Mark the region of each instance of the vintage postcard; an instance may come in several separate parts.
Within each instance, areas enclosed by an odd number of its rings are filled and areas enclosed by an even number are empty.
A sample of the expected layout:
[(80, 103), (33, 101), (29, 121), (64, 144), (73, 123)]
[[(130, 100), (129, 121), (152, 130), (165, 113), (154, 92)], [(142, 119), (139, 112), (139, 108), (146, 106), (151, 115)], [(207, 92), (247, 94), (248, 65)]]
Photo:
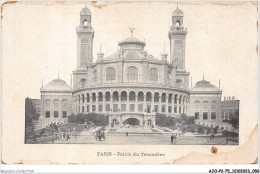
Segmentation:
[(2, 162), (10, 164), (18, 163), (27, 164), (66, 164), (70, 163), (85, 164), (202, 164), (249, 164), (258, 162), (257, 148), (258, 134), (258, 39), (258, 16), (257, 2), (11, 2), (5, 2), (2, 7)]

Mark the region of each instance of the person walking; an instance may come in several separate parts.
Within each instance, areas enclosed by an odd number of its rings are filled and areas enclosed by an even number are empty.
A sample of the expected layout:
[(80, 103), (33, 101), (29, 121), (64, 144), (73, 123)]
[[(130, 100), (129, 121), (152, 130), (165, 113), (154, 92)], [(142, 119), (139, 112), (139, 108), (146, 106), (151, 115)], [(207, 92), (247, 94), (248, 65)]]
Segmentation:
[(174, 143), (176, 146), (177, 136), (177, 135), (174, 135)]
[(174, 137), (172, 133), (171, 138), (171, 144), (173, 144)]

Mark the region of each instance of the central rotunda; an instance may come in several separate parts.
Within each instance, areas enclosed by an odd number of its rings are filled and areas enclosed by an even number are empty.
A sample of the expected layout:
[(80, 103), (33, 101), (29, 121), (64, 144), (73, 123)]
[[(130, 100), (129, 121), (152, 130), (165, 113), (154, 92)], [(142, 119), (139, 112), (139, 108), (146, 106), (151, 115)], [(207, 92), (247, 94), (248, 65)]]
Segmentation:
[(171, 116), (178, 116), (182, 114), (187, 114), (188, 110), (189, 96), (189, 72), (186, 72), (185, 65), (185, 43), (187, 31), (183, 24), (183, 12), (178, 8), (172, 13), (172, 26), (169, 32), (170, 46), (170, 62), (167, 61), (167, 54), (161, 54), (161, 58), (157, 59), (144, 50), (146, 43), (136, 38), (133, 34), (134, 28), (130, 28), (131, 35), (117, 45), (121, 48), (115, 53), (105, 58), (103, 53), (98, 53), (96, 62), (93, 62), (93, 56), (92, 52), (93, 46), (94, 30), (91, 24), (91, 12), (86, 6), (80, 13), (80, 23), (76, 31), (78, 36), (77, 45), (77, 68), (73, 73), (73, 93), (72, 113), (76, 114), (81, 113), (88, 113), (92, 112), (105, 114), (109, 114), (109, 125), (121, 125), (127, 122), (128, 119), (136, 119), (140, 126), (155, 126), (155, 113), (162, 113)]

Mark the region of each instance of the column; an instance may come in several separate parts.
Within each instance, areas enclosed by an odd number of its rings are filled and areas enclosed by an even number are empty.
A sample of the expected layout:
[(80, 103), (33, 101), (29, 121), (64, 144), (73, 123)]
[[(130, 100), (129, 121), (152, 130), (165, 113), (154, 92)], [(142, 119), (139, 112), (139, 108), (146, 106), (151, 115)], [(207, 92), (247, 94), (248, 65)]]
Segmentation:
[(98, 113), (98, 95), (96, 93), (96, 99), (95, 106), (96, 104), (95, 112)]
[(90, 112), (93, 112), (92, 108), (93, 100), (92, 94), (90, 94)]
[(162, 97), (160, 93), (159, 94), (159, 103), (158, 112), (161, 113), (162, 113), (162, 103), (161, 99)]
[(165, 108), (165, 113), (168, 113), (168, 97), (170, 96), (166, 95), (166, 99), (165, 103), (166, 101)]
[(179, 97), (177, 95), (177, 105), (176, 103), (177, 110), (177, 114), (175, 115), (179, 115)]
[(103, 97), (102, 108), (102, 112), (105, 113), (106, 112), (105, 103), (105, 99), (106, 99), (104, 94), (103, 93)]
[(126, 112), (130, 112), (130, 106), (129, 103), (130, 105), (129, 100), (129, 93), (127, 93), (127, 97), (126, 108)]
[(118, 101), (119, 99), (118, 104), (118, 111), (120, 108), (120, 113), (121, 111), (121, 92), (119, 93), (118, 91)]
[(84, 107), (86, 107), (84, 109), (86, 114), (87, 112), (87, 107), (89, 103), (88, 104), (87, 94), (83, 95), (86, 96), (85, 99), (85, 103)]
[[(146, 93), (144, 93), (144, 98), (143, 98), (143, 111), (142, 112), (144, 112), (145, 109), (147, 110), (147, 105), (148, 104), (146, 100)], [(151, 109), (151, 108), (150, 108)], [(151, 111), (152, 111), (152, 110)]]
[(154, 102), (154, 93), (151, 93), (151, 112), (155, 111)]
[(138, 102), (137, 104), (138, 98), (138, 94), (135, 90), (135, 112), (138, 112)]
[(110, 92), (110, 102), (109, 100), (110, 104), (110, 112), (114, 111), (113, 110), (112, 102), (113, 98), (113, 93), (111, 94)]

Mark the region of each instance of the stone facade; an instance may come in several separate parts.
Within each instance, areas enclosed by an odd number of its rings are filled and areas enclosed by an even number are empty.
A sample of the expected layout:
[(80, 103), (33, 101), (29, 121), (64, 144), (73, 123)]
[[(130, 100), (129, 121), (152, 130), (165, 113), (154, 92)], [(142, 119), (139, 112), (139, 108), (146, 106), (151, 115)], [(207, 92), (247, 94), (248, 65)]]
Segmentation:
[[(193, 116), (199, 112), (199, 116), (196, 122), (200, 124), (213, 125), (219, 124), (221, 116), (220, 107), (221, 91), (215, 87), (211, 92), (207, 89), (214, 85), (209, 85), (203, 88), (199, 88), (197, 84), (192, 90), (189, 86), (189, 77), (190, 73), (185, 70), (185, 45), (187, 30), (183, 24), (183, 12), (178, 8), (172, 13), (172, 26), (169, 32), (170, 46), (170, 62), (167, 61), (167, 53), (162, 53), (161, 59), (157, 59), (144, 50), (146, 43), (136, 38), (133, 33), (134, 28), (130, 28), (131, 32), (130, 36), (118, 44), (119, 50), (115, 53), (105, 58), (102, 52), (98, 53), (96, 62), (93, 62), (93, 49), (94, 29), (91, 24), (91, 12), (86, 6), (80, 13), (80, 23), (76, 30), (78, 37), (77, 64), (77, 68), (73, 73), (73, 90), (61, 90), (62, 93), (49, 93), (47, 89), (42, 90), (42, 116), (46, 111), (46, 107), (43, 102), (48, 98), (52, 101), (57, 98), (60, 102), (65, 95), (68, 102), (68, 114), (89, 113), (93, 112), (107, 114), (109, 115), (109, 123), (122, 125), (124, 121), (130, 118), (135, 118), (144, 126), (156, 126), (155, 117), (155, 113), (161, 113), (175, 117), (183, 114)], [(199, 105), (199, 109), (195, 108), (196, 102), (204, 103), (208, 101), (208, 108), (204, 110)], [(208, 115), (207, 119), (202, 119), (202, 116), (206, 111)], [(216, 103), (216, 107), (209, 109), (212, 102)], [(54, 108), (50, 108), (51, 114)], [(63, 112), (59, 109), (59, 113)]]
[(72, 112), (72, 106), (71, 108), (72, 98), (72, 91), (71, 87), (66, 84), (66, 82), (60, 79), (55, 79), (40, 90), (41, 92), (41, 108), (40, 121), (39, 123), (44, 127), (51, 124), (52, 123), (67, 123), (68, 121), (68, 116), (70, 116)]

